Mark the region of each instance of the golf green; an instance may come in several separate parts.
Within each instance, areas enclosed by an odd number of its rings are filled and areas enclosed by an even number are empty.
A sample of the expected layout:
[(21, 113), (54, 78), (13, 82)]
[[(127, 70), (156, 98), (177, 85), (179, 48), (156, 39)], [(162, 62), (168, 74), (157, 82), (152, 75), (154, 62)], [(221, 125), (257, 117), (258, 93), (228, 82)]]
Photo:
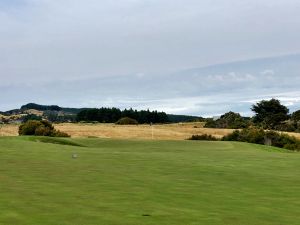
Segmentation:
[(142, 141), (112, 140), (92, 138), (82, 139), (63, 139), (22, 137), (0, 138), (0, 225), (141, 225), (145, 224), (166, 225), (298, 225), (300, 220), (300, 154), (269, 147), (243, 143), (188, 141)]

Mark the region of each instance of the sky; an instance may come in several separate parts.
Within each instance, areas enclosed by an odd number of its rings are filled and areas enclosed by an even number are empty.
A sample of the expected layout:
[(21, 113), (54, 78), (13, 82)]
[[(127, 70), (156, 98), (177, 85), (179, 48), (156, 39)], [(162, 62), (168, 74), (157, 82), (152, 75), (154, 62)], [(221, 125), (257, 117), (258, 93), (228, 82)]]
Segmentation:
[(113, 106), (122, 108), (155, 109), (170, 113), (206, 116), (219, 115), (230, 110), (251, 116), (250, 106), (258, 100), (273, 98), (278, 98), (293, 111), (300, 108), (300, 44), (300, 1), (294, 0), (115, 0), (0, 0), (0, 111), (18, 108), (23, 104), (34, 102), (41, 104), (54, 104), (71, 107), (92, 107)]

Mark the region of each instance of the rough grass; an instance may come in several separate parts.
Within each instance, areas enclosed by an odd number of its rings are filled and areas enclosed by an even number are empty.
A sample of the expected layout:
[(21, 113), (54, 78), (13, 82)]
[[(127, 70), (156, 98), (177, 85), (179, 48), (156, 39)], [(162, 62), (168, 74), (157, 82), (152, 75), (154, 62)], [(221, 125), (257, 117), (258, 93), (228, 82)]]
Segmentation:
[[(233, 129), (225, 129), (203, 128), (203, 123), (197, 122), (199, 123), (182, 123), (159, 125), (150, 126), (148, 125), (127, 125), (103, 124), (82, 124), (78, 123), (72, 124), (68, 123), (56, 124), (54, 128), (67, 133), (73, 137), (85, 137), (123, 139), (137, 139), (146, 140), (152, 139), (152, 127), (153, 129), (153, 140), (185, 140), (189, 138), (193, 135), (202, 135), (204, 134), (211, 135), (217, 138), (220, 138), (233, 132)], [(0, 124), (0, 136), (18, 136), (18, 125), (7, 125), (1, 126)], [(300, 139), (300, 133), (288, 133), (288, 134)]]
[[(232, 132), (232, 130), (226, 129), (219, 129), (203, 128), (203, 123), (180, 123), (176, 124), (156, 125), (152, 126), (146, 125), (126, 125), (104, 124), (82, 124), (78, 123), (76, 124), (65, 123), (61, 124), (56, 124), (54, 128), (69, 134), (73, 137), (95, 137), (106, 138), (129, 139), (152, 139), (152, 128), (153, 130), (153, 139), (158, 140), (185, 140), (189, 138), (193, 135), (210, 134), (219, 138), (223, 136)], [(0, 136), (18, 136), (18, 125), (4, 125), (0, 130)]]
[(10, 124), (4, 124), (6, 125), (0, 124), (0, 136), (17, 136), (18, 134), (18, 125)]
[[(71, 141), (85, 147), (81, 147), (51, 143), (36, 142), (24, 137), (0, 138), (0, 224), (7, 225), (41, 225), (97, 225), (101, 224), (110, 225), (196, 225), (200, 224), (211, 225), (248, 225), (280, 225), (284, 224), (298, 225), (300, 220), (300, 154), (281, 151), (275, 148), (243, 143), (218, 142), (164, 141), (138, 141), (101, 139), (97, 138), (75, 139)], [(72, 159), (73, 152), (78, 155), (78, 159)]]

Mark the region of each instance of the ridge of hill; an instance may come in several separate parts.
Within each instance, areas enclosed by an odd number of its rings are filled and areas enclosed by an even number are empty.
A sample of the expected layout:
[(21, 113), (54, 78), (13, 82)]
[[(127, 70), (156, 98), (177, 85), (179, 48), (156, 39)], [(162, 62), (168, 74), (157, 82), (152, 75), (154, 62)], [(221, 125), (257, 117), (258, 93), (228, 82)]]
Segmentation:
[[(14, 117), (17, 115), (21, 115), (26, 116), (33, 115), (41, 117), (46, 116), (47, 118), (49, 117), (58, 119), (58, 122), (75, 121), (77, 114), (84, 110), (94, 109), (92, 108), (79, 108), (65, 107), (61, 107), (57, 105), (44, 105), (33, 103), (30, 103), (23, 105), (18, 109), (14, 109), (4, 112), (0, 112), (0, 116), (1, 115), (10, 121), (14, 122), (15, 118), (21, 119), (19, 118), (21, 117)], [(196, 121), (203, 121), (202, 117), (186, 115), (181, 115), (167, 114), (169, 121), (173, 123), (183, 122)]]

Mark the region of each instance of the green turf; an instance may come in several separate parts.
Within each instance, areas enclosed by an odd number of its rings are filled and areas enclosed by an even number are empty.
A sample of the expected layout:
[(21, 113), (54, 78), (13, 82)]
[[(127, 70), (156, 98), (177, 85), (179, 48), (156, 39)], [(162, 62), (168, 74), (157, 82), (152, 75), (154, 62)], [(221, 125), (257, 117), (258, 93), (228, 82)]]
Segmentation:
[[(42, 139), (20, 137), (16, 138), (0, 138), (0, 225), (142, 225), (146, 224), (159, 225), (272, 225), (298, 225), (300, 220), (300, 153), (281, 152), (274, 148), (243, 143), (182, 141), (121, 141), (92, 138), (86, 139)], [(72, 159), (72, 153), (78, 153), (78, 159)]]

